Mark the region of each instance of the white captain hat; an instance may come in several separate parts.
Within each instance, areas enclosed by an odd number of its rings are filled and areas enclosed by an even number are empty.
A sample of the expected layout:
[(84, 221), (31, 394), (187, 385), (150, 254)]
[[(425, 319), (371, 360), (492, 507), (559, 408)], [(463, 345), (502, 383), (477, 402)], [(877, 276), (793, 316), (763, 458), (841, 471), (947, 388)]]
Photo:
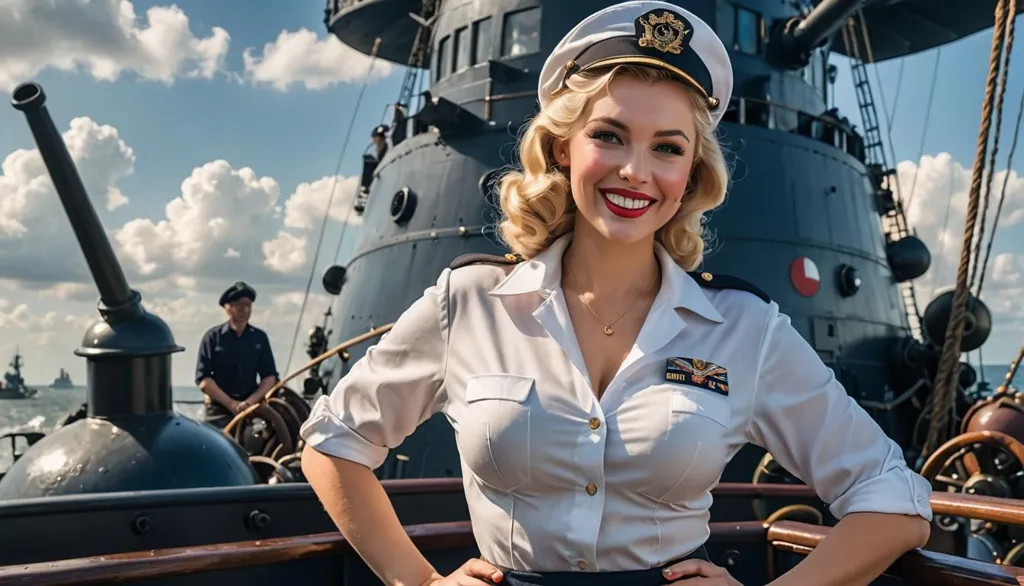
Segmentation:
[(594, 68), (624, 64), (645, 65), (665, 69), (706, 96), (713, 124), (717, 126), (728, 106), (733, 84), (732, 66), (726, 48), (712, 28), (691, 12), (667, 2), (638, 0), (616, 4), (590, 15), (571, 30), (556, 46), (545, 62), (539, 77), (539, 99), (542, 108), (547, 106), (554, 95), (565, 87), (566, 80), (573, 75)]

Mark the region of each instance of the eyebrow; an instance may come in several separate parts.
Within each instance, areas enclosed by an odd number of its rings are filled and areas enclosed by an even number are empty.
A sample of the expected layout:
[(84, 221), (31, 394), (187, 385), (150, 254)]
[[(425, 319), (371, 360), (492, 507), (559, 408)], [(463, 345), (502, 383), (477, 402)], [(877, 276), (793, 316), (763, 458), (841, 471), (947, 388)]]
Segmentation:
[[(690, 143), (689, 137), (681, 129), (670, 129), (666, 130), (660, 130), (654, 133), (654, 137), (680, 136)], [(628, 127), (622, 122), (616, 119), (609, 117), (596, 117), (594, 121), (600, 121), (615, 127), (625, 132), (629, 132)]]

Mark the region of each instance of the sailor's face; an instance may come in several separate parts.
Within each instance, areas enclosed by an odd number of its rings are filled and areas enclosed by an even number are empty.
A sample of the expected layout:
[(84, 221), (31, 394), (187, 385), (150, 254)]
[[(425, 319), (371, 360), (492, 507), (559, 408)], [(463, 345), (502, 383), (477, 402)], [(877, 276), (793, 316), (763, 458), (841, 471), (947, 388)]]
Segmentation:
[(231, 320), (237, 323), (244, 323), (248, 321), (251, 315), (252, 307), (252, 301), (246, 298), (233, 301), (225, 305), (226, 312)]
[(590, 226), (605, 237), (620, 243), (631, 243), (653, 238), (656, 231), (668, 222), (679, 208), (691, 172), (694, 144), (696, 140), (693, 104), (685, 88), (677, 84), (664, 82), (653, 84), (630, 77), (619, 77), (612, 82), (608, 92), (597, 95), (581, 121), (577, 131), (562, 148), (565, 158), (558, 162), (569, 167), (572, 193), (579, 212)]

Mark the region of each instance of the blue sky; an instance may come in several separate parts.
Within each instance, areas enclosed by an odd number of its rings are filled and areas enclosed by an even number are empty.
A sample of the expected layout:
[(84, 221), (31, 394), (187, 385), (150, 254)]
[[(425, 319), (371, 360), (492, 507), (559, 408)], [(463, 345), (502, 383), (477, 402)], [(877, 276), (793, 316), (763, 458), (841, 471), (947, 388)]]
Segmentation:
[[(172, 49), (143, 59), (90, 29), (62, 31), (74, 42), (41, 44), (31, 35), (11, 36), (11, 22), (3, 23), (5, 5), (27, 7), (32, 0), (0, 0), (0, 52), (15, 59), (0, 63), (0, 83), (27, 76), (42, 83), (49, 96), (48, 106), (60, 132), (67, 132), (72, 118), (87, 117), (96, 124), (80, 131), (102, 146), (84, 152), (103, 153), (80, 163), (89, 173), (103, 224), (124, 238), (115, 242), (134, 286), (141, 289), (148, 306), (170, 323), (186, 352), (175, 357), (175, 385), (190, 385), (195, 343), (204, 329), (221, 319), (215, 300), (222, 289), (239, 277), (253, 282), (261, 294), (254, 320), (272, 333), (280, 363), (285, 361), (327, 192), (368, 61), (326, 38), (322, 0), (264, 2), (180, 0), (175, 4), (188, 19), (189, 38), (180, 46), (186, 54), (171, 83), (145, 78), (173, 61)], [(95, 318), (95, 294), (53, 191), (38, 196), (34, 213), (24, 212), (24, 235), (5, 240), (3, 217), (0, 221), (0, 261), (13, 268), (0, 275), (0, 364), (19, 346), (28, 361), (27, 379), (47, 383), (61, 366), (69, 369), (76, 382), (84, 380), (84, 361), (70, 355), (87, 323)], [(943, 47), (929, 126), (924, 136), (923, 161), (911, 216), (935, 252), (941, 222), (934, 217), (949, 198), (950, 164), (955, 184), (968, 177), (975, 148), (992, 31)], [(936, 50), (905, 59), (888, 63), (869, 70), (881, 113), (881, 93), (895, 113), (892, 140), (902, 177), (911, 178), (919, 156)], [(986, 362), (1007, 362), (1024, 339), (1024, 312), (1014, 300), (1024, 293), (1024, 225), (1019, 217), (1000, 230), (993, 255), (1007, 253), (987, 289), (1001, 325), (985, 353)], [(404, 68), (392, 67), (386, 78), (375, 75), (367, 86), (340, 172), (345, 177), (356, 176), (370, 130), (382, 121), (386, 105), (397, 99)], [(17, 150), (34, 148), (21, 113), (0, 106), (0, 162)], [(99, 80), (85, 66), (68, 72), (51, 66), (84, 54), (126, 65), (116, 80)], [(219, 36), (218, 26), (231, 37), (216, 74), (209, 78), (183, 76)], [(1004, 133), (997, 169), (1003, 170), (1024, 81), (1013, 74), (1006, 96)], [(861, 127), (847, 62), (833, 57), (839, 69), (835, 101), (845, 115)], [(324, 247), (332, 257), (349, 197), (339, 190)], [(925, 286), (925, 294), (951, 283), (958, 249), (933, 263), (939, 278)], [(314, 294), (303, 320), (303, 332), (330, 303), (314, 280)], [(211, 219), (233, 207), (246, 210), (247, 218), (221, 233)], [(1024, 210), (1024, 183), (1012, 185), (1006, 214)], [(146, 10), (166, 4), (135, 0), (136, 27), (150, 28)], [(104, 209), (108, 178), (129, 203)], [(45, 18), (58, 18), (33, 4), (43, 34), (56, 34)], [(174, 241), (196, 234), (196, 251), (175, 252)], [(958, 243), (964, 223), (955, 206), (949, 228)], [(206, 194), (203, 205), (182, 196), (183, 182), (192, 175), (187, 193)], [(252, 264), (234, 265), (220, 253), (228, 248)], [(274, 262), (264, 260), (265, 242), (276, 238)], [(304, 29), (319, 39), (303, 46), (296, 34)], [(9, 174), (8, 193), (39, 194), (17, 186)], [(1019, 72), (1024, 55), (1019, 42), (1012, 58)], [(247, 72), (245, 51), (263, 64)], [(175, 199), (176, 221), (168, 223), (167, 205)], [(4, 176), (0, 170), (0, 211), (4, 210)], [(75, 0), (63, 9), (93, 10)], [(1019, 153), (1013, 169), (1024, 170), (1024, 153)], [(345, 239), (350, 245), (359, 227), (355, 223)], [(101, 0), (93, 5), (114, 5), (115, 0)], [(304, 358), (298, 350), (292, 366)], [(388, 67), (378, 61), (377, 74)]]
[[(138, 156), (134, 173), (118, 183), (124, 192), (138, 194), (135, 204), (108, 215), (109, 221), (121, 223), (138, 216), (160, 214), (168, 199), (178, 194), (181, 182), (194, 168), (214, 159), (225, 159), (235, 166), (250, 166), (259, 174), (271, 174), (281, 185), (282, 193), (289, 193), (300, 182), (333, 173), (360, 87), (358, 83), (341, 83), (320, 91), (305, 91), (296, 83), (286, 92), (229, 82), (223, 78), (212, 80), (176, 80), (171, 87), (157, 82), (137, 81), (130, 72), (114, 83), (93, 81), (86, 75), (47, 70), (33, 77), (48, 91), (50, 111), (59, 129), (64, 129), (72, 117), (86, 115), (103, 124), (114, 125)], [(174, 3), (187, 14), (196, 37), (206, 37), (214, 25), (226, 28), (232, 39), (225, 67), (233, 72), (243, 70), (242, 50), (272, 42), (283, 30), (294, 31), (305, 28), (323, 36), (323, 0), (290, 0), (283, 2), (181, 0)], [(394, 101), (399, 93), (402, 71), (398, 71), (367, 88), (353, 133), (359, 140), (348, 149), (341, 172), (349, 176), (357, 171), (365, 139), (384, 113), (382, 105)], [(8, 106), (0, 109), (0, 153), (33, 146), (20, 114)], [(147, 8), (166, 3), (135, 0), (136, 13), (142, 16)]]

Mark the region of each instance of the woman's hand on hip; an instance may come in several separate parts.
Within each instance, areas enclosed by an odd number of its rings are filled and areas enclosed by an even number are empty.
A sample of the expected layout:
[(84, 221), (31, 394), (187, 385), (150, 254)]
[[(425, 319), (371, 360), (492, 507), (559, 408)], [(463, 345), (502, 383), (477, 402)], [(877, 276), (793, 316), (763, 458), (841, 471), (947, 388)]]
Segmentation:
[(494, 584), (499, 584), (503, 577), (502, 573), (498, 568), (487, 562), (475, 558), (469, 560), (447, 577), (436, 575), (424, 582), (421, 586), (488, 586)]
[(663, 571), (666, 578), (672, 580), (672, 584), (700, 586), (743, 586), (740, 582), (733, 578), (727, 570), (712, 563), (701, 559), (690, 559), (670, 566)]

